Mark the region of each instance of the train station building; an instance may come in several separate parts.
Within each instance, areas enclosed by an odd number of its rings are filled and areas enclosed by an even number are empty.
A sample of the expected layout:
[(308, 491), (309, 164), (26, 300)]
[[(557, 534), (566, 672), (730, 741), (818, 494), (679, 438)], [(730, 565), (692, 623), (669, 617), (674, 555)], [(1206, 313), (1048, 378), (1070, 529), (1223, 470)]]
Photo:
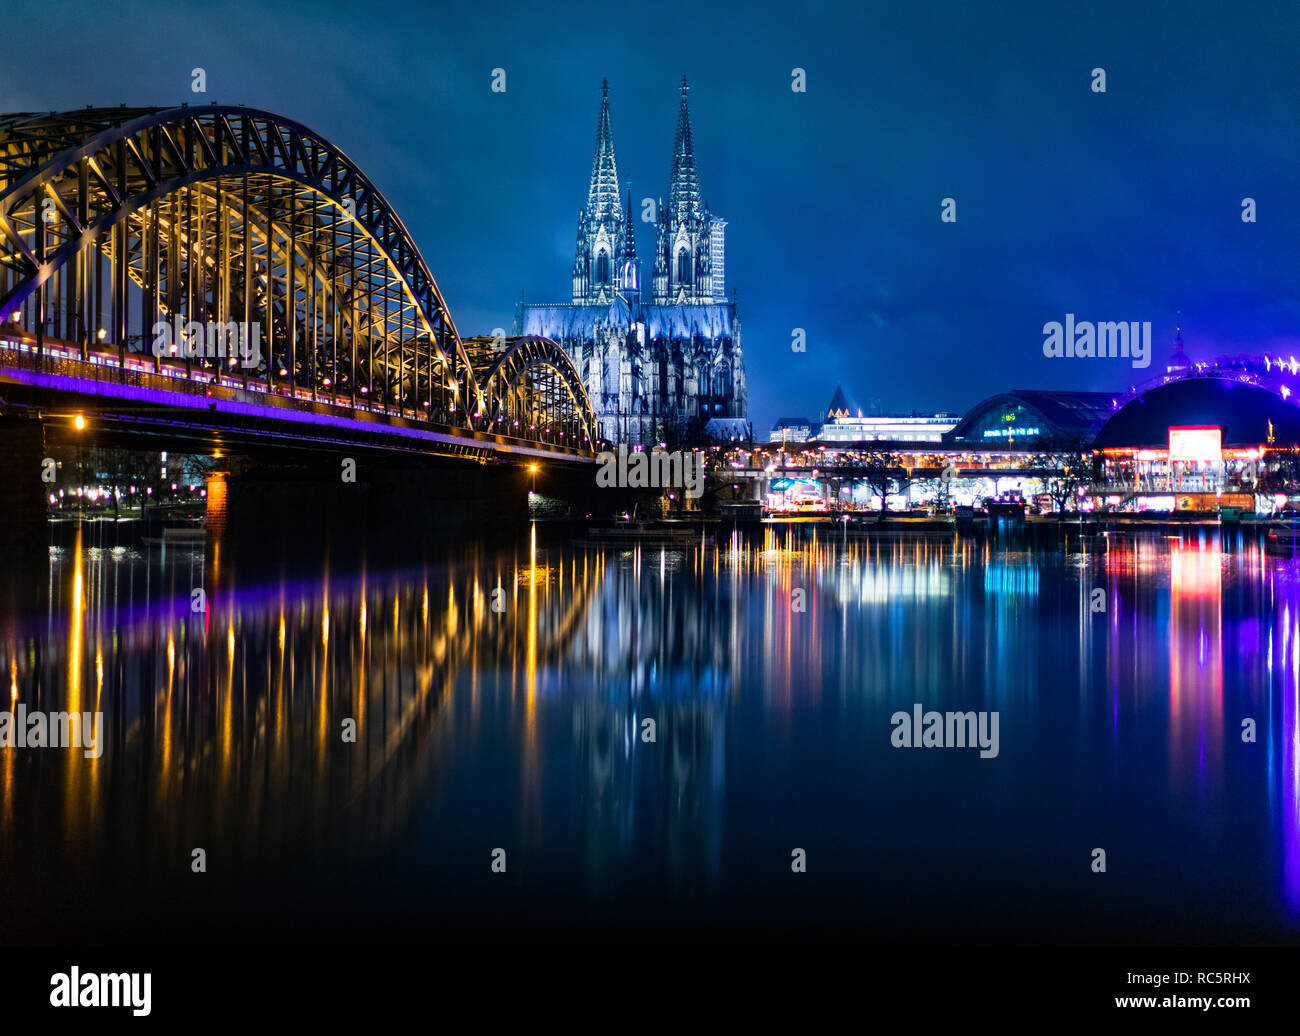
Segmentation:
[(888, 467), (904, 472), (906, 489), (890, 497), (890, 507), (940, 500), (964, 504), (1008, 493), (1052, 510), (1064, 507), (1061, 482), (1070, 482), (1070, 508), (1210, 512), (1228, 506), (1267, 514), (1300, 494), (1300, 362), (1296, 358), (1245, 353), (1194, 363), (1186, 357), (1180, 338), (1159, 375), (1121, 393), (1013, 389), (981, 400), (940, 436), (862, 434), (860, 438), (828, 436), (824, 430), (843, 419), (830, 418), (802, 442), (773, 443), (765, 449), (785, 472), (777, 482), (785, 494), (808, 495), (812, 484), (822, 487), (830, 500), (850, 506), (879, 498), (879, 490), (851, 476), (852, 470)]

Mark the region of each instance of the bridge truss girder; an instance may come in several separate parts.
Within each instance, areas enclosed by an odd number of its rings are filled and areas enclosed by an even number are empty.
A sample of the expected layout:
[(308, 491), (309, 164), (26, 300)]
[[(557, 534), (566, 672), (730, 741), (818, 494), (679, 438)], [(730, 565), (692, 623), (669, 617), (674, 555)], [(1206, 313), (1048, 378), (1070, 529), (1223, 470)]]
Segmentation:
[[(486, 429), (485, 414), (522, 413), (550, 418), (562, 394), (576, 407), (586, 403), (576, 371), (531, 348), (532, 367), (512, 359), (508, 376), (477, 376), (437, 285), (400, 219), (367, 178), (340, 150), (302, 125), (269, 113), (241, 107), (210, 106), (190, 109), (90, 109), (80, 112), (0, 117), (0, 317), (34, 337), (38, 352), (47, 336), (74, 343), (82, 354), (116, 350), (121, 366), (129, 353), (153, 353), (160, 324), (238, 324), (260, 332), (260, 356), (249, 366), (230, 358), (173, 354), (187, 369), (225, 364), (227, 376), (263, 382), (268, 391), (363, 405), (459, 427)], [(588, 413), (568, 422), (553, 441), (585, 449), (594, 437)]]

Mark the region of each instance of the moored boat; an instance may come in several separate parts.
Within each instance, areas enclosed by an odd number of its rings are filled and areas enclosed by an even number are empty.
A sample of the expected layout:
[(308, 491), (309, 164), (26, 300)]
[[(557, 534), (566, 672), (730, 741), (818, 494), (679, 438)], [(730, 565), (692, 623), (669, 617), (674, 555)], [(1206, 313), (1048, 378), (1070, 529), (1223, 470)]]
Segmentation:
[(1300, 513), (1288, 512), (1268, 524), (1264, 544), (1266, 552), (1271, 555), (1289, 557), (1294, 557), (1300, 554)]

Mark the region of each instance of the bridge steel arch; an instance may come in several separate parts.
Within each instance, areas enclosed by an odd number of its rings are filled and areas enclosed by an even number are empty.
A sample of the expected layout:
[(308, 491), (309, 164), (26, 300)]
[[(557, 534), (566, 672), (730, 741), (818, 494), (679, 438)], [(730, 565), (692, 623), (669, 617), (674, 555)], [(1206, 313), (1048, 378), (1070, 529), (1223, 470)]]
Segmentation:
[(542, 336), (521, 336), (502, 339), (478, 338), (466, 340), (470, 356), (481, 372), (478, 385), (485, 409), (474, 415), (475, 425), (479, 430), (542, 439), (564, 445), (596, 443), (597, 431), (594, 413), (580, 373), (565, 349), (553, 340)]
[[(385, 412), (457, 428), (487, 430), (484, 415), (508, 410), (516, 401), (483, 394), (484, 385), (538, 398), (548, 393), (557, 362), (510, 366), (523, 381), (476, 372), (431, 272), (398, 214), (354, 162), (325, 138), (293, 120), (245, 106), (89, 109), (75, 112), (0, 116), (0, 322), (33, 338), (38, 358), (49, 338), (72, 343), (83, 360), (115, 357), (124, 374), (129, 354), (144, 355), (160, 370), (165, 360), (184, 364), (186, 377), (207, 367), (259, 390)], [(582, 438), (558, 437), (563, 444), (590, 450), (594, 422), (586, 395), (573, 392), (563, 371), (570, 406), (581, 409)], [(221, 332), (237, 326), (250, 329), (259, 346), (254, 357), (228, 355)], [(198, 325), (208, 349), (187, 349), (183, 333)], [(181, 332), (159, 340), (162, 324)]]

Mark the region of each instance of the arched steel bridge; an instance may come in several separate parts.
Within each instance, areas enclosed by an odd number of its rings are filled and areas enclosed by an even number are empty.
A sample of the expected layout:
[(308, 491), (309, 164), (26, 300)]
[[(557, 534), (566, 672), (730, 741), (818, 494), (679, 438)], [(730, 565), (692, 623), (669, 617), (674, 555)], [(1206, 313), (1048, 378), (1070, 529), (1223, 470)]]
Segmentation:
[(166, 109), (119, 108), (0, 116), (0, 383), (72, 388), (121, 402), (192, 404), (208, 410), (266, 411), (280, 421), (381, 424), (430, 441), (588, 456), (595, 450), (596, 422), (579, 373), (560, 345), (542, 338), (461, 339), (432, 274), (399, 216), (362, 171), (339, 148), (301, 124), (263, 110), (215, 105)]

